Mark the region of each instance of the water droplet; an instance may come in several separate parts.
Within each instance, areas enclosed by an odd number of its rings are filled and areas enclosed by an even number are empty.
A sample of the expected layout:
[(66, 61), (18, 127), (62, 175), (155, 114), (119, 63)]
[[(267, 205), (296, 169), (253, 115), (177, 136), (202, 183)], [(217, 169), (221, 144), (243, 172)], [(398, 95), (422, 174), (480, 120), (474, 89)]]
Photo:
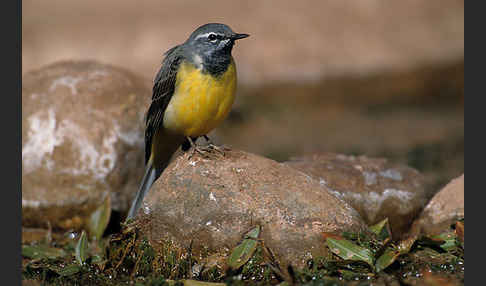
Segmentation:
[(143, 206), (143, 208), (144, 214), (149, 215), (150, 213), (150, 208), (144, 201)]

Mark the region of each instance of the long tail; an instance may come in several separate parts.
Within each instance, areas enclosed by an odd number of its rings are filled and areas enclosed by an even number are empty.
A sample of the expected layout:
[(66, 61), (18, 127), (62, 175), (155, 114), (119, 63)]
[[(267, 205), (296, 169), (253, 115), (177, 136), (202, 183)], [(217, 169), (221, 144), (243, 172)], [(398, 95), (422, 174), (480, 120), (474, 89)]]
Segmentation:
[(158, 178), (156, 169), (154, 167), (150, 159), (146, 166), (146, 170), (139, 189), (133, 201), (127, 216), (126, 221), (133, 218), (139, 209), (142, 202), (146, 194), (152, 185), (154, 181)]
[(126, 221), (133, 218), (137, 213), (145, 197), (152, 185), (159, 177), (168, 165), (173, 154), (183, 142), (185, 138), (184, 136), (176, 135), (169, 133), (164, 129), (159, 129), (153, 139), (150, 147), (151, 149), (151, 154), (146, 164), (146, 170), (139, 189), (131, 205)]

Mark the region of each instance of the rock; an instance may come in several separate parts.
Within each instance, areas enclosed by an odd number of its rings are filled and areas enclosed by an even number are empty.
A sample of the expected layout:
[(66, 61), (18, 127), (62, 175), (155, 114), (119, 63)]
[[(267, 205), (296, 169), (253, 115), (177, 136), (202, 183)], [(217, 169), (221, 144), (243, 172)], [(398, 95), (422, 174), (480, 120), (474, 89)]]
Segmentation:
[(459, 219), (464, 218), (465, 213), (464, 210), (464, 174), (453, 180), (438, 192), (430, 201), (427, 205), (418, 219), (414, 222), (410, 233), (415, 234), (419, 233), (429, 235), (434, 235), (449, 229), (450, 225), (455, 223)]
[(22, 286), (39, 286), (43, 284), (40, 281), (31, 279), (23, 279), (22, 282)]
[(127, 209), (143, 174), (143, 117), (151, 92), (147, 85), (136, 76), (125, 70), (91, 61), (62, 61), (25, 74), (22, 81), (22, 226), (27, 227), (46, 227), (46, 221), (50, 222), (53, 229), (78, 229), (84, 225), (87, 216), (110, 195), (113, 209), (123, 211)]
[(36, 242), (44, 240), (49, 236), (49, 231), (46, 229), (41, 228), (37, 229), (33, 229), (27, 228), (22, 227), (22, 244), (29, 244), (33, 242)]
[(388, 217), (393, 236), (398, 238), (407, 231), (412, 221), (421, 211), (431, 196), (425, 190), (423, 176), (416, 170), (406, 166), (388, 163), (386, 159), (370, 158), (363, 156), (356, 157), (330, 153), (320, 154), (295, 158), (285, 163), (294, 168), (304, 172), (332, 190), (333, 194), (350, 204), (361, 216), (368, 225), (374, 224)]
[(188, 154), (184, 154), (173, 161), (151, 188), (137, 217), (138, 224), (143, 233), (156, 248), (167, 240), (186, 250), (192, 244), (193, 253), (201, 252), (205, 249), (217, 253), (225, 253), (237, 245), (246, 233), (257, 225), (263, 227), (260, 236), (266, 246), (271, 249), (282, 263), (290, 261), (297, 266), (303, 266), (304, 260), (314, 255), (322, 254), (325, 250), (322, 232), (361, 231), (365, 226), (358, 213), (341, 200), (333, 196), (326, 187), (310, 177), (288, 166), (263, 157), (239, 151), (227, 151), (224, 158), (207, 160), (197, 156), (190, 159)]

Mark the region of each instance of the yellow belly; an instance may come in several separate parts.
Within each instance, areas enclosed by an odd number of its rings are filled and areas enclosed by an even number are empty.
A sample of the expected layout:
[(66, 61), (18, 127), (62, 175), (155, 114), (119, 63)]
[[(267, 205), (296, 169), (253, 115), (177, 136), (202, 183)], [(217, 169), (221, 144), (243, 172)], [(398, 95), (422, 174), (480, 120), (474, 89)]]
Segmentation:
[(226, 118), (230, 111), (234, 100), (236, 85), (236, 71), (233, 59), (226, 72), (217, 77), (202, 72), (193, 65), (186, 62), (182, 63), (178, 71), (176, 80), (174, 93), (164, 114), (164, 128), (176, 133), (193, 137), (205, 135), (220, 124)]

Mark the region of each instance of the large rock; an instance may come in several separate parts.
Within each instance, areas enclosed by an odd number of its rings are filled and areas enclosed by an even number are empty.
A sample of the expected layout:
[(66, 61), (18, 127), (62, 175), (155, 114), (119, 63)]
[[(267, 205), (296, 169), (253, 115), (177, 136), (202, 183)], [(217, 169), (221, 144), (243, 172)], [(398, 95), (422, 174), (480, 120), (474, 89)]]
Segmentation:
[(415, 234), (422, 233), (420, 234), (434, 235), (449, 229), (450, 225), (455, 223), (459, 219), (464, 218), (465, 213), (464, 198), (464, 174), (453, 180), (437, 193), (430, 201), (427, 205), (418, 219), (414, 223), (410, 233)]
[(295, 158), (285, 163), (310, 175), (324, 185), (331, 189), (333, 194), (347, 202), (358, 211), (367, 224), (374, 224), (388, 217), (394, 237), (398, 237), (408, 231), (411, 223), (424, 207), (431, 195), (425, 191), (424, 178), (418, 171), (407, 166), (389, 163), (386, 159), (350, 156), (328, 153)]
[(261, 238), (266, 246), (273, 250), (282, 263), (291, 262), (295, 265), (302, 266), (306, 258), (324, 253), (324, 241), (321, 232), (339, 232), (345, 230), (362, 230), (365, 226), (357, 212), (342, 201), (329, 193), (329, 189), (310, 177), (288, 166), (263, 157), (239, 151), (229, 151), (224, 158), (208, 160), (197, 156), (190, 159), (188, 154), (179, 157), (172, 162), (159, 179), (155, 182), (145, 200), (137, 218), (144, 235), (156, 246), (165, 241), (171, 241), (185, 250), (191, 245), (194, 252), (205, 250), (222, 253), (236, 246), (246, 232), (258, 225), (262, 227)]
[(22, 81), (22, 224), (27, 227), (45, 227), (48, 220), (54, 228), (78, 228), (83, 225), (86, 217), (101, 203), (107, 195), (111, 196), (112, 207), (117, 210), (126, 210), (141, 178), (143, 171), (143, 117), (150, 94), (150, 89), (147, 84), (131, 73), (122, 69), (90, 61), (66, 61), (53, 64), (25, 75)]

